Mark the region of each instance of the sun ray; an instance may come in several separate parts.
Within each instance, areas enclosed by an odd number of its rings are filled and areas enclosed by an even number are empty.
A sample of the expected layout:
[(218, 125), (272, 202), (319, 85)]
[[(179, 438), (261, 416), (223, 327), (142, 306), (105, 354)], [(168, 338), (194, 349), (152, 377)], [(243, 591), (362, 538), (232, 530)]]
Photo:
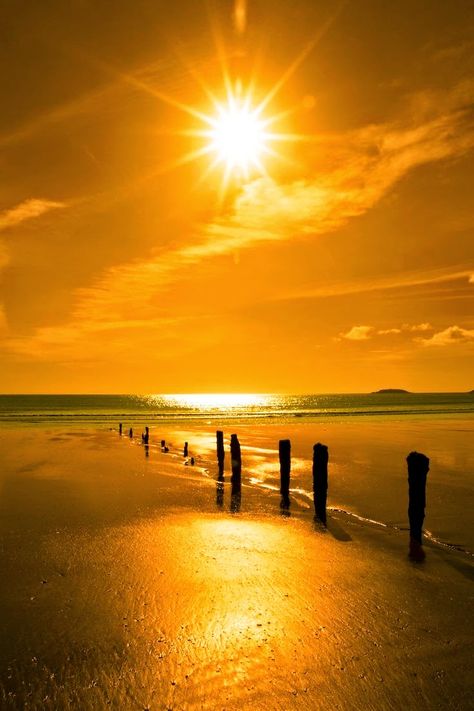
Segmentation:
[(262, 109), (266, 108), (273, 98), (274, 98), (287, 82), (329, 29), (337, 18), (348, 0), (344, 0), (339, 5), (333, 14), (323, 24), (319, 31), (294, 60), (284, 72), (280, 78), (264, 98), (261, 104)]

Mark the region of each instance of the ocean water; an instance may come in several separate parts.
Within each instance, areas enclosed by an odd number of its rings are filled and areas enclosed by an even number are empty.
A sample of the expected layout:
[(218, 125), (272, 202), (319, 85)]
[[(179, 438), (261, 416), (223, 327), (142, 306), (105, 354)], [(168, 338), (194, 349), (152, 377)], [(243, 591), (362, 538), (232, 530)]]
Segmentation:
[(320, 394), (298, 395), (248, 394), (110, 395), (0, 395), (0, 423), (22, 424), (59, 423), (77, 423), (104, 424), (114, 422), (118, 419), (135, 419), (141, 422), (195, 420), (214, 418), (224, 419), (311, 418), (332, 418), (366, 416), (423, 416), (474, 415), (474, 393), (371, 393), (367, 394)]
[[(438, 540), (465, 551), (474, 551), (474, 393), (374, 393), (369, 394), (300, 395), (210, 394), (175, 395), (0, 395), (0, 421), (7, 447), (14, 428), (30, 430), (28, 441), (34, 443), (33, 430), (64, 436), (96, 431), (116, 432), (120, 421), (126, 433), (133, 426), (135, 440), (125, 439), (131, 445), (140, 443), (140, 432), (146, 424), (152, 429), (148, 460), (153, 463), (161, 439), (165, 437), (170, 446), (170, 456), (182, 458), (183, 441), (188, 441), (200, 469), (215, 476), (215, 429), (224, 429), (227, 449), (230, 431), (238, 434), (242, 447), (245, 478), (250, 485), (279, 491), (278, 440), (290, 437), (292, 449), (292, 492), (310, 499), (312, 488), (311, 468), (313, 444), (318, 441), (328, 444), (330, 455), (329, 505), (383, 525), (398, 528), (406, 526), (406, 455), (414, 449), (430, 457), (426, 529)], [(108, 441), (113, 446), (119, 446), (119, 438)]]

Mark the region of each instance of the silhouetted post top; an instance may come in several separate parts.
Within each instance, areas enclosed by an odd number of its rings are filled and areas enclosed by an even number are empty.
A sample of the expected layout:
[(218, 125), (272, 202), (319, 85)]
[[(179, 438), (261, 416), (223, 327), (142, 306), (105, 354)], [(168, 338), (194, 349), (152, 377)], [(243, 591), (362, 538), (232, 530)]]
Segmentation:
[(183, 452), (183, 456), (186, 457), (188, 456), (188, 442), (185, 442)]
[(318, 462), (322, 463), (328, 463), (328, 447), (320, 443), (316, 443), (313, 447), (313, 456), (317, 458)]
[(426, 476), (429, 470), (429, 464), (430, 460), (426, 455), (413, 451), (408, 455), (406, 459), (408, 466), (408, 472), (409, 476), (414, 475), (424, 474)]
[(122, 423), (119, 423), (119, 433), (121, 436), (122, 432)]

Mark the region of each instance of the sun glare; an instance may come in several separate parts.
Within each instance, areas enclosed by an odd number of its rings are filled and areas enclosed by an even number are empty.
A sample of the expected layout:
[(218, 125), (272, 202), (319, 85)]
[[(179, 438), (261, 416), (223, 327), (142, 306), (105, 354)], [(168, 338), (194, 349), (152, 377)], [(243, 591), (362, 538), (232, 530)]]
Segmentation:
[(268, 152), (267, 142), (269, 137), (265, 130), (265, 122), (260, 118), (259, 111), (251, 108), (248, 102), (240, 102), (232, 98), (226, 106), (218, 105), (216, 118), (211, 119), (212, 128), (209, 132), (210, 148), (215, 154), (218, 161), (224, 163), (229, 171), (241, 169), (246, 175), (252, 167), (262, 171), (263, 167), (261, 161), (263, 154)]

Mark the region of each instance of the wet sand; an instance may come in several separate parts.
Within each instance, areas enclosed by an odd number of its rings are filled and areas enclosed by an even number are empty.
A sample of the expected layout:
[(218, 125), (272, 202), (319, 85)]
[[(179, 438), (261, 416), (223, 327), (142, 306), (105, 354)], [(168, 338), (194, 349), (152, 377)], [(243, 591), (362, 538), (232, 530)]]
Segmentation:
[[(280, 510), (278, 491), (258, 485), (259, 467), (243, 470), (242, 501), (231, 500), (228, 472), (222, 488), (207, 458), (207, 433), (192, 429), (198, 467), (185, 466), (176, 446), (185, 432), (164, 434), (175, 444), (168, 455), (151, 446), (148, 458), (143, 447), (115, 431), (5, 429), (0, 435), (0, 455), (4, 465), (0, 480), (1, 585), (0, 590), (0, 705), (6, 709), (357, 709), (468, 709), (472, 701), (472, 557), (428, 543), (425, 564), (413, 564), (407, 558), (407, 532), (368, 524), (343, 514), (331, 513), (327, 531), (316, 525), (306, 496), (294, 493), (289, 517)], [(268, 429), (248, 426), (248, 445), (259, 458)]]

